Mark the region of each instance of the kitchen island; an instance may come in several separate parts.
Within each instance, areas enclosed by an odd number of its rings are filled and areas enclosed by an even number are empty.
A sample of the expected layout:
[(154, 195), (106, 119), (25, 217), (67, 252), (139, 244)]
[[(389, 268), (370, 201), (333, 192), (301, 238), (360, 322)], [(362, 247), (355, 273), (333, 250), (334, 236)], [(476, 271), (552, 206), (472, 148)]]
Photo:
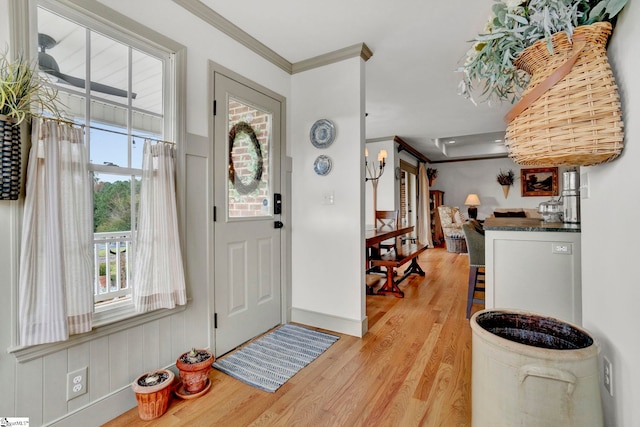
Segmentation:
[(525, 310), (580, 325), (582, 321), (581, 282), (581, 230), (579, 224), (566, 224), (559, 222), (547, 222), (531, 218), (489, 218), (484, 221), (485, 239), (486, 276), (485, 307), (492, 309), (504, 308)]

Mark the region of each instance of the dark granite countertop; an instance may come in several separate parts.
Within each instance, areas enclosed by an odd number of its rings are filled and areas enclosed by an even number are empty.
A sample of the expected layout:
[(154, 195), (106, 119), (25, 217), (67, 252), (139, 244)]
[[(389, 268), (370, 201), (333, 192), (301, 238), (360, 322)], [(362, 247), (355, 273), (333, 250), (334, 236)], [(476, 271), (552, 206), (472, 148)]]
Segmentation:
[(506, 217), (502, 218), (487, 218), (483, 223), (483, 227), (485, 230), (508, 231), (531, 231), (554, 232), (581, 232), (580, 224), (567, 224), (560, 222), (545, 222), (539, 219), (529, 218), (515, 218)]

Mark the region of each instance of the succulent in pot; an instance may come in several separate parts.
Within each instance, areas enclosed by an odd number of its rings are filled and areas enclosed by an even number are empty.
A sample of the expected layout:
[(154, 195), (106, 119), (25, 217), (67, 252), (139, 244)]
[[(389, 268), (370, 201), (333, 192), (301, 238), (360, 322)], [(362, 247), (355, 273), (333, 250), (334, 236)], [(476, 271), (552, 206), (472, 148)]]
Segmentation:
[(215, 358), (213, 354), (209, 351), (204, 349), (198, 349), (192, 348), (192, 350), (181, 355), (176, 361), (176, 366), (179, 371), (181, 381), (186, 392), (193, 394), (198, 393), (206, 388), (209, 380), (208, 376)]
[(160, 369), (162, 370), (147, 372), (139, 376), (132, 384), (132, 388), (136, 396), (139, 416), (143, 420), (151, 420), (160, 417), (167, 411), (170, 400), (171, 392), (175, 376), (171, 370)]

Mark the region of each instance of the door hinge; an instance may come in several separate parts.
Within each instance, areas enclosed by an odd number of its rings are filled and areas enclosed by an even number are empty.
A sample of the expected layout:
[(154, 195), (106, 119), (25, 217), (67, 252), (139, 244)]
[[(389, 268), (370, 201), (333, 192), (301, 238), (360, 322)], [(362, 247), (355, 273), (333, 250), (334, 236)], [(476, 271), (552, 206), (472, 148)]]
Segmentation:
[(213, 115), (215, 116), (217, 113), (217, 103), (215, 99), (213, 102)]
[(215, 205), (213, 208), (213, 221), (216, 222), (217, 218), (217, 209)]
[(217, 329), (217, 313), (214, 313), (214, 329)]

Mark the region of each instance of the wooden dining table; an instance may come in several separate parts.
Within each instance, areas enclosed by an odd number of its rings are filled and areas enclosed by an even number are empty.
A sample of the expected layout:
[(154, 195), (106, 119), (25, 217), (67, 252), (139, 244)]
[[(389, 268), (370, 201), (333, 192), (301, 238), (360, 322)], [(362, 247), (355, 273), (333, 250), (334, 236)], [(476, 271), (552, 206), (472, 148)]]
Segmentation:
[(413, 225), (409, 226), (392, 228), (390, 227), (371, 228), (365, 230), (365, 245), (367, 248), (372, 247), (381, 242), (390, 239), (401, 236), (407, 234), (412, 233), (414, 229)]
[(399, 227), (389, 227), (369, 228), (365, 230), (365, 245), (367, 252), (367, 259), (365, 263), (365, 272), (380, 272), (379, 268), (370, 268), (369, 263), (370, 259), (379, 258), (380, 254), (377, 245), (381, 242), (414, 232), (414, 225), (409, 226)]

